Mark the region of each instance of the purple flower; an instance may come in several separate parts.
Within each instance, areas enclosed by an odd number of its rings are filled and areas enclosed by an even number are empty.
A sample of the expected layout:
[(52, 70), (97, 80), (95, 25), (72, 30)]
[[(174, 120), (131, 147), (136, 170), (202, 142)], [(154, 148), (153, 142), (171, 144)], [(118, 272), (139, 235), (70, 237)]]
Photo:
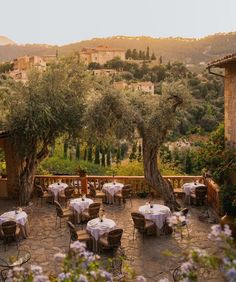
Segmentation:
[(137, 276), (136, 281), (137, 282), (146, 282), (146, 278), (145, 278), (142, 276)]
[(227, 270), (226, 274), (225, 274), (229, 282), (235, 282), (236, 280), (236, 268), (234, 267), (230, 268), (229, 270)]
[(78, 281), (81, 282), (89, 282), (86, 276), (82, 274), (80, 274), (79, 279)]
[(41, 275), (43, 272), (42, 267), (35, 265), (31, 265), (31, 270), (34, 275)]
[(85, 252), (86, 248), (86, 245), (85, 244), (80, 242), (81, 241), (76, 241), (70, 245), (70, 248), (75, 251), (78, 252)]
[(65, 279), (70, 278), (71, 274), (69, 273), (65, 273), (63, 272), (59, 274), (58, 277), (59, 281), (63, 281)]
[(37, 275), (36, 277), (35, 275), (33, 282), (50, 282), (48, 277), (44, 275)]
[(181, 272), (185, 274), (188, 274), (193, 268), (193, 264), (190, 262), (184, 262), (181, 266)]

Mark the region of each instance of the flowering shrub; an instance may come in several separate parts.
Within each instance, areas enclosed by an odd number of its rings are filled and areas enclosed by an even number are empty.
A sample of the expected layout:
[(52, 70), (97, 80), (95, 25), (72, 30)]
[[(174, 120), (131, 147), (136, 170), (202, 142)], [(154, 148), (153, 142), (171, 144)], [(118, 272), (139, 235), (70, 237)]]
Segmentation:
[(203, 250), (195, 248), (190, 251), (187, 257), (187, 261), (182, 264), (179, 271), (179, 281), (186, 282), (194, 281), (198, 281), (199, 272), (200, 269), (204, 270), (209, 271), (209, 269), (215, 270), (219, 270), (223, 275), (228, 282), (236, 282), (236, 254), (235, 243), (231, 235), (231, 231), (228, 225), (226, 225), (222, 229), (220, 225), (215, 225), (211, 227), (211, 232), (208, 236), (209, 239), (214, 241), (217, 245), (218, 253), (210, 254)]
[(185, 215), (182, 215), (184, 214), (180, 212), (176, 212), (171, 215), (173, 216), (168, 217), (167, 220), (169, 226), (175, 230), (175, 232), (181, 233), (180, 234), (182, 238), (182, 227), (186, 225), (187, 221), (187, 219)]
[(87, 251), (85, 244), (77, 241), (70, 245), (70, 250), (68, 254), (59, 253), (54, 256), (55, 261), (57, 266), (59, 266), (59, 274), (55, 277), (50, 277), (43, 275), (43, 271), (41, 267), (32, 265), (29, 270), (22, 267), (16, 267), (8, 272), (6, 282), (48, 282), (52, 281), (57, 282), (98, 282), (127, 281), (131, 281), (144, 282), (147, 280), (141, 276), (137, 276), (131, 271), (127, 271), (119, 277), (115, 277), (109, 272), (101, 268), (99, 264), (99, 257), (91, 252)]

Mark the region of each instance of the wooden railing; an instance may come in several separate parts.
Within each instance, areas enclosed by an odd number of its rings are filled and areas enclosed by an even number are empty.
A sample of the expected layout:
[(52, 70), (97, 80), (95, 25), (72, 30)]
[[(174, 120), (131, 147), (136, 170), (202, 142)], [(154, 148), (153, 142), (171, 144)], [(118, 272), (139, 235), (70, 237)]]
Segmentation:
[[(174, 190), (180, 189), (183, 185), (185, 183), (196, 181), (204, 183), (208, 188), (208, 204), (212, 206), (219, 214), (220, 212), (220, 197), (219, 188), (216, 183), (209, 179), (205, 179), (201, 176), (164, 176), (164, 178), (169, 180), (173, 186)], [(44, 175), (37, 175), (34, 180), (42, 186), (47, 187), (51, 184), (60, 180), (66, 183), (70, 186), (77, 186), (78, 188), (78, 184), (81, 181), (85, 183), (84, 180), (95, 183), (97, 189), (101, 189), (102, 185), (106, 182), (113, 182), (113, 176), (93, 176), (89, 175), (84, 177), (76, 176), (66, 176), (56, 175), (52, 176)], [(158, 191), (154, 190), (145, 180), (144, 176), (115, 176), (116, 181), (125, 184), (131, 184), (134, 193), (137, 194), (143, 192), (151, 193), (155, 196), (159, 196)]]
[[(77, 186), (77, 184), (82, 178), (79, 176), (67, 176), (55, 175), (51, 176), (45, 175), (36, 175), (34, 180), (42, 186), (46, 187), (53, 183), (54, 183), (60, 180), (65, 183), (66, 183), (70, 186)], [(148, 185), (144, 177), (145, 176), (115, 176), (116, 181), (125, 184), (131, 184), (133, 189), (133, 193), (146, 192), (151, 192), (152, 188)], [(203, 182), (202, 176), (164, 176), (164, 178), (170, 180), (171, 184), (172, 184), (173, 188), (180, 188), (185, 183), (194, 181), (198, 181)], [(89, 175), (85, 177), (88, 179), (86, 180), (96, 183), (96, 188), (101, 190), (102, 185), (106, 182), (113, 182), (113, 176), (93, 176)]]
[(215, 211), (220, 215), (222, 214), (222, 207), (220, 197), (221, 199), (220, 191), (220, 187), (210, 178), (206, 178), (204, 179), (204, 183), (208, 188), (208, 202)]

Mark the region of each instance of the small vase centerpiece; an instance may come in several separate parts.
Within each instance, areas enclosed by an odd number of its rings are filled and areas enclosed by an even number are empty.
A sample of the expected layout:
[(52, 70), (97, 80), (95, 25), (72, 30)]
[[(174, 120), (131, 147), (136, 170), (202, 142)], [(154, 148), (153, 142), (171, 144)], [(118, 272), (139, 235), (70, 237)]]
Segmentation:
[(103, 208), (102, 210), (101, 208), (99, 211), (99, 218), (100, 222), (103, 222), (104, 212)]
[(82, 201), (85, 201), (85, 195), (82, 196)]
[(149, 201), (150, 208), (153, 208), (153, 204), (152, 201)]

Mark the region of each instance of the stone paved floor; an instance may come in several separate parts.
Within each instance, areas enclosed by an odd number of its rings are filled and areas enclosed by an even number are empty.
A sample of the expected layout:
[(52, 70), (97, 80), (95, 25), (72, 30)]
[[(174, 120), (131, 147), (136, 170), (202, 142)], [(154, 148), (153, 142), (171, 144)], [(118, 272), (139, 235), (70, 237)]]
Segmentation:
[[(140, 199), (134, 199), (132, 209), (129, 202), (123, 208), (118, 205), (104, 205), (106, 217), (114, 220), (117, 224), (117, 226), (124, 229), (122, 241), (122, 245), (128, 264), (134, 268), (137, 274), (143, 274), (147, 279), (147, 281), (159, 281), (159, 279), (166, 277), (172, 281), (172, 272), (180, 263), (180, 259), (177, 255), (186, 250), (191, 246), (197, 246), (206, 249), (212, 248), (212, 244), (207, 238), (207, 234), (209, 233), (211, 224), (204, 222), (198, 220), (198, 215), (202, 212), (200, 208), (190, 208), (190, 241), (185, 233), (183, 240), (172, 235), (156, 237), (151, 236), (145, 237), (144, 243), (141, 236), (137, 233), (133, 241), (133, 223), (130, 215), (131, 211), (137, 211), (139, 206), (145, 204), (146, 200)], [(31, 259), (28, 264), (37, 264), (42, 266), (47, 273), (54, 273), (53, 255), (59, 250), (68, 251), (69, 234), (65, 224), (66, 220), (63, 221), (62, 228), (55, 228), (55, 210), (54, 206), (44, 202), (42, 209), (34, 204), (32, 209), (29, 213), (29, 219), (31, 230), (30, 236), (26, 239), (21, 241), (20, 245), (20, 249), (30, 250), (31, 254)], [(7, 210), (11, 210), (14, 203), (4, 200), (0, 200), (0, 214)], [(171, 251), (177, 257), (171, 258), (162, 254), (167, 250)], [(214, 272), (209, 281), (222, 281)], [(101, 254), (102, 258), (106, 258), (112, 254), (108, 253)], [(4, 252), (4, 248), (0, 245), (0, 257)], [(16, 247), (13, 245), (8, 248), (7, 253)], [(161, 200), (156, 200), (157, 203), (162, 203)]]

